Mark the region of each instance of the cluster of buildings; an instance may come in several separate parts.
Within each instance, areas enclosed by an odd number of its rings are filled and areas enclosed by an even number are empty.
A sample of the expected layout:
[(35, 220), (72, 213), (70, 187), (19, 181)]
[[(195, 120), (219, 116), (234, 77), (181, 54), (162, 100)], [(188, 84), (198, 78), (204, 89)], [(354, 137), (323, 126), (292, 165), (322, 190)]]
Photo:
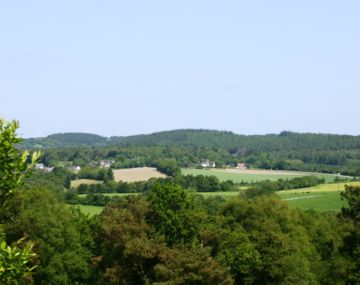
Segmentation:
[(246, 170), (247, 168), (246, 164), (244, 163), (238, 163), (236, 167), (236, 169), (242, 170)]
[[(114, 162), (113, 160), (103, 160), (98, 163), (97, 162), (90, 164), (93, 166), (98, 166), (101, 168), (110, 168), (111, 166)], [(48, 167), (43, 164), (45, 163), (36, 163), (35, 168), (37, 170), (43, 171), (47, 173), (49, 173), (53, 171), (54, 167)], [(73, 166), (68, 167), (69, 170), (74, 172), (78, 172), (81, 170), (81, 166), (77, 165), (73, 165)]]
[(206, 160), (202, 162), (201, 161), (201, 166), (205, 168), (214, 168), (216, 167), (216, 163), (214, 161)]
[(49, 173), (53, 171), (54, 167), (47, 167), (42, 163), (36, 163), (35, 168), (37, 170), (39, 170)]
[[(213, 161), (207, 160), (205, 160), (201, 162), (201, 166), (204, 168), (214, 168), (216, 167), (216, 163)], [(236, 169), (240, 170), (244, 170), (248, 169), (245, 163), (240, 162), (238, 163), (237, 164)]]

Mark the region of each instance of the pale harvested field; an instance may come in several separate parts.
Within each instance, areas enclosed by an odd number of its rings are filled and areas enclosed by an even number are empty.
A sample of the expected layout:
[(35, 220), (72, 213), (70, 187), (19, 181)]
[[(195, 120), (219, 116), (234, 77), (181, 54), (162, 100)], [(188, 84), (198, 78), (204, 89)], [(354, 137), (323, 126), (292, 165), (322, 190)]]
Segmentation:
[(332, 182), (336, 177), (336, 175), (332, 174), (313, 173), (305, 172), (290, 171), (270, 170), (253, 169), (249, 170), (230, 169), (200, 169), (182, 168), (181, 170), (183, 175), (201, 175), (208, 176), (213, 175), (217, 177), (222, 181), (231, 180), (237, 183), (246, 182), (255, 182), (262, 181), (266, 180), (275, 181), (279, 179), (292, 179), (297, 177), (304, 176), (314, 175), (321, 178), (324, 178), (326, 182)]
[(76, 188), (81, 184), (87, 184), (87, 185), (103, 183), (103, 181), (96, 180), (90, 179), (75, 179), (77, 180), (72, 180), (71, 183), (71, 188)]
[(159, 172), (156, 168), (146, 167), (138, 167), (140, 168), (119, 169), (113, 169), (114, 176), (114, 180), (117, 182), (121, 181), (126, 182), (148, 181), (150, 178), (164, 178), (168, 177), (164, 174)]

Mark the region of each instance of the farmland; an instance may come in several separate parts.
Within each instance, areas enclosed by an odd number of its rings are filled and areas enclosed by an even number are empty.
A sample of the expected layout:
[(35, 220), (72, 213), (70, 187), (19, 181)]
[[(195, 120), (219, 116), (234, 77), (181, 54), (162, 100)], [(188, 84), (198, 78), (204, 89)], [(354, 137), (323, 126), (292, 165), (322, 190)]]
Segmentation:
[(294, 190), (289, 190), (279, 191), (282, 193), (292, 194), (293, 193), (297, 194), (302, 193), (306, 193), (311, 192), (309, 193), (320, 192), (328, 192), (341, 191), (345, 190), (345, 185), (354, 186), (360, 186), (360, 182), (349, 182), (345, 183), (335, 183), (323, 184), (307, 188), (298, 189)]
[(284, 200), (288, 202), (290, 206), (305, 210), (310, 209), (320, 212), (327, 212), (331, 211), (336, 212), (340, 211), (342, 207), (346, 205), (346, 204), (341, 198), (339, 191), (331, 191), (327, 192), (323, 191), (323, 192), (312, 193), (298, 194), (294, 193), (290, 194), (282, 193), (277, 194)]
[[(137, 195), (140, 193), (103, 193), (100, 195), (103, 195), (109, 197), (125, 197), (131, 195)], [(79, 194), (79, 197), (84, 197), (88, 194)]]
[(266, 180), (275, 181), (279, 179), (290, 179), (302, 176), (314, 175), (321, 178), (324, 178), (326, 182), (331, 182), (335, 179), (336, 175), (331, 174), (327, 174), (306, 172), (288, 171), (254, 170), (248, 170), (226, 169), (202, 169), (182, 168), (181, 171), (183, 175), (201, 175), (208, 176), (212, 175), (218, 177), (222, 181), (231, 180), (236, 183), (247, 182), (255, 182), (262, 181)]
[[(339, 211), (343, 205), (347, 205), (341, 200), (340, 193), (345, 189), (345, 185), (360, 186), (360, 182), (350, 182), (346, 183), (340, 183), (324, 184), (312, 187), (293, 190), (282, 190), (275, 193), (284, 201), (288, 202), (293, 207), (304, 209), (313, 209), (320, 212), (333, 211)], [(220, 196), (227, 199), (237, 196), (241, 190), (239, 191), (217, 192), (200, 192), (196, 193), (206, 198)], [(85, 213), (95, 214), (102, 209), (101, 207), (89, 206), (81, 206), (81, 210)], [(102, 195), (110, 197), (125, 197), (129, 195), (138, 195), (138, 193), (108, 193)], [(79, 197), (84, 197), (87, 195), (83, 194)]]
[(344, 190), (346, 185), (356, 186), (360, 186), (360, 182), (351, 182), (345, 183), (324, 184), (312, 187), (294, 190), (290, 190), (280, 191), (276, 194), (283, 200), (287, 201), (291, 206), (302, 209), (313, 209), (320, 212), (335, 211), (340, 211), (341, 207), (346, 206), (346, 204), (342, 199), (341, 201), (340, 192)]
[(73, 207), (79, 207), (82, 213), (83, 212), (85, 214), (90, 216), (91, 217), (95, 215), (100, 214), (104, 207), (99, 206), (85, 205), (78, 205)]
[[(342, 200), (339, 193), (345, 189), (345, 185), (354, 186), (360, 186), (360, 182), (350, 182), (348, 183), (342, 183), (324, 184), (312, 187), (300, 189), (292, 190), (287, 190), (279, 191), (276, 193), (282, 200), (287, 202), (290, 206), (298, 208), (305, 210), (312, 209), (319, 212), (340, 211), (343, 206), (346, 206), (346, 203)], [(210, 197), (219, 196), (228, 199), (233, 197), (239, 194), (239, 192), (204, 192), (200, 194), (206, 198)]]
[(150, 178), (164, 178), (168, 177), (164, 174), (163, 174), (156, 170), (156, 168), (146, 167), (137, 167), (139, 168), (119, 169), (115, 169), (113, 170), (114, 176), (114, 180), (117, 182), (121, 181), (126, 182), (148, 181)]
[(79, 185), (84, 184), (88, 185), (97, 184), (103, 183), (102, 181), (91, 179), (75, 179), (77, 180), (72, 180), (71, 183), (71, 188), (77, 188)]

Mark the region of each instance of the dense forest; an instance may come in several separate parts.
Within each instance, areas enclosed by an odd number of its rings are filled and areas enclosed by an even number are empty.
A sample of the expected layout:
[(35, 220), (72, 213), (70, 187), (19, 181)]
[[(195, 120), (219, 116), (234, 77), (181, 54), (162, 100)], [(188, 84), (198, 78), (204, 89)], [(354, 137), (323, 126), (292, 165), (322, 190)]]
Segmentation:
[(25, 148), (29, 149), (39, 147), (48, 148), (57, 147), (107, 145), (120, 145), (155, 146), (204, 147), (222, 148), (231, 152), (239, 151), (243, 148), (250, 151), (276, 151), (283, 150), (287, 151), (292, 150), (306, 149), (311, 150), (337, 150), (341, 149), (345, 150), (356, 149), (360, 147), (360, 136), (326, 134), (298, 133), (285, 131), (278, 134), (256, 135), (240, 135), (225, 131), (207, 130), (184, 129), (182, 130), (166, 131), (145, 135), (139, 135), (124, 137), (113, 137), (107, 138), (92, 134), (78, 133), (70, 133), (56, 134), (43, 138), (33, 138), (24, 140), (22, 144)]
[[(322, 179), (310, 176), (272, 182), (268, 181), (254, 184), (234, 198), (228, 200), (221, 197), (204, 198), (196, 193), (203, 191), (231, 190), (234, 185), (231, 181), (220, 182), (216, 177), (192, 176), (183, 176), (176, 171), (177, 167), (189, 159), (196, 147), (140, 146), (114, 146), (57, 148), (29, 153), (16, 147), (22, 141), (16, 136), (17, 123), (0, 120), (0, 284), (45, 284), (49, 285), (86, 284), (154, 284), (160, 285), (245, 284), (360, 284), (360, 188), (348, 186), (342, 194), (348, 205), (340, 213), (307, 211), (291, 208), (273, 193), (279, 189), (291, 189), (323, 183)], [(141, 155), (145, 163), (152, 163), (174, 175), (164, 179), (154, 179), (146, 182), (130, 183), (114, 183), (111, 169), (97, 169), (87, 168), (75, 174), (62, 167), (55, 167), (52, 172), (46, 173), (32, 170), (38, 161), (47, 163), (71, 160), (87, 164), (93, 160), (111, 157), (124, 163)], [(72, 175), (104, 179), (104, 184), (80, 187), (75, 193), (68, 185)], [(75, 206), (68, 205), (82, 203), (101, 203), (105, 206), (101, 214), (92, 217), (85, 215)], [(109, 191), (120, 192), (131, 189), (139, 194), (101, 201), (104, 197), (100, 195), (104, 187)], [(218, 150), (204, 146), (199, 149), (216, 154)], [(239, 158), (226, 150), (225, 155), (229, 160)], [(192, 160), (203, 159), (200, 151)], [(79, 197), (79, 191), (89, 195)], [(283, 134), (283, 136), (299, 136), (295, 134)], [(327, 151), (331, 151), (330, 142)]]

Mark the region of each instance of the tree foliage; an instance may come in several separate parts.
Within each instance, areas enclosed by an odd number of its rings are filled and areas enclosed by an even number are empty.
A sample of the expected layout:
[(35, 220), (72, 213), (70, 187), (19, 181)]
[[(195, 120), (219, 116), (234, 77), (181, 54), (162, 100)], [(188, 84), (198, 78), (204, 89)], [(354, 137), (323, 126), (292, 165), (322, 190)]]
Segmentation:
[(12, 246), (7, 245), (5, 241), (0, 242), (0, 284), (12, 284), (16, 285), (21, 283), (21, 281), (28, 277), (31, 278), (31, 274), (36, 266), (29, 267), (29, 264), (32, 258), (33, 258), (37, 255), (32, 251), (34, 244), (29, 242), (22, 247), (18, 246), (25, 240), (21, 239), (18, 242)]
[(165, 241), (171, 244), (180, 242), (183, 243), (190, 243), (194, 242), (197, 230), (198, 221), (195, 211), (194, 196), (179, 186), (170, 182), (159, 182), (154, 185), (150, 192), (148, 199), (153, 212), (150, 218), (150, 222), (154, 225), (157, 231), (165, 236)]
[[(26, 151), (22, 153), (15, 146), (22, 141), (16, 136), (16, 131), (19, 126), (17, 121), (7, 122), (2, 118), (0, 121), (0, 207), (1, 213), (5, 213), (7, 205), (23, 182), (26, 172), (34, 165), (40, 154), (35, 152), (32, 156), (32, 161), (30, 166), (27, 161), (29, 155)], [(32, 271), (36, 266), (31, 266), (30, 262), (35, 255), (32, 251), (33, 243), (29, 242), (25, 243), (23, 238), (19, 239), (13, 246), (9, 246), (5, 241), (2, 232), (2, 227), (3, 219), (0, 218), (0, 280), (2, 284), (19, 284), (25, 277), (30, 275)]]
[(17, 136), (16, 131), (20, 125), (17, 121), (7, 122), (2, 118), (0, 121), (0, 208), (4, 205), (9, 196), (21, 186), (26, 173), (35, 163), (40, 155), (38, 152), (34, 152), (32, 156), (32, 160), (31, 164), (28, 164), (28, 160), (29, 152), (25, 151), (21, 153), (16, 147), (22, 140)]

